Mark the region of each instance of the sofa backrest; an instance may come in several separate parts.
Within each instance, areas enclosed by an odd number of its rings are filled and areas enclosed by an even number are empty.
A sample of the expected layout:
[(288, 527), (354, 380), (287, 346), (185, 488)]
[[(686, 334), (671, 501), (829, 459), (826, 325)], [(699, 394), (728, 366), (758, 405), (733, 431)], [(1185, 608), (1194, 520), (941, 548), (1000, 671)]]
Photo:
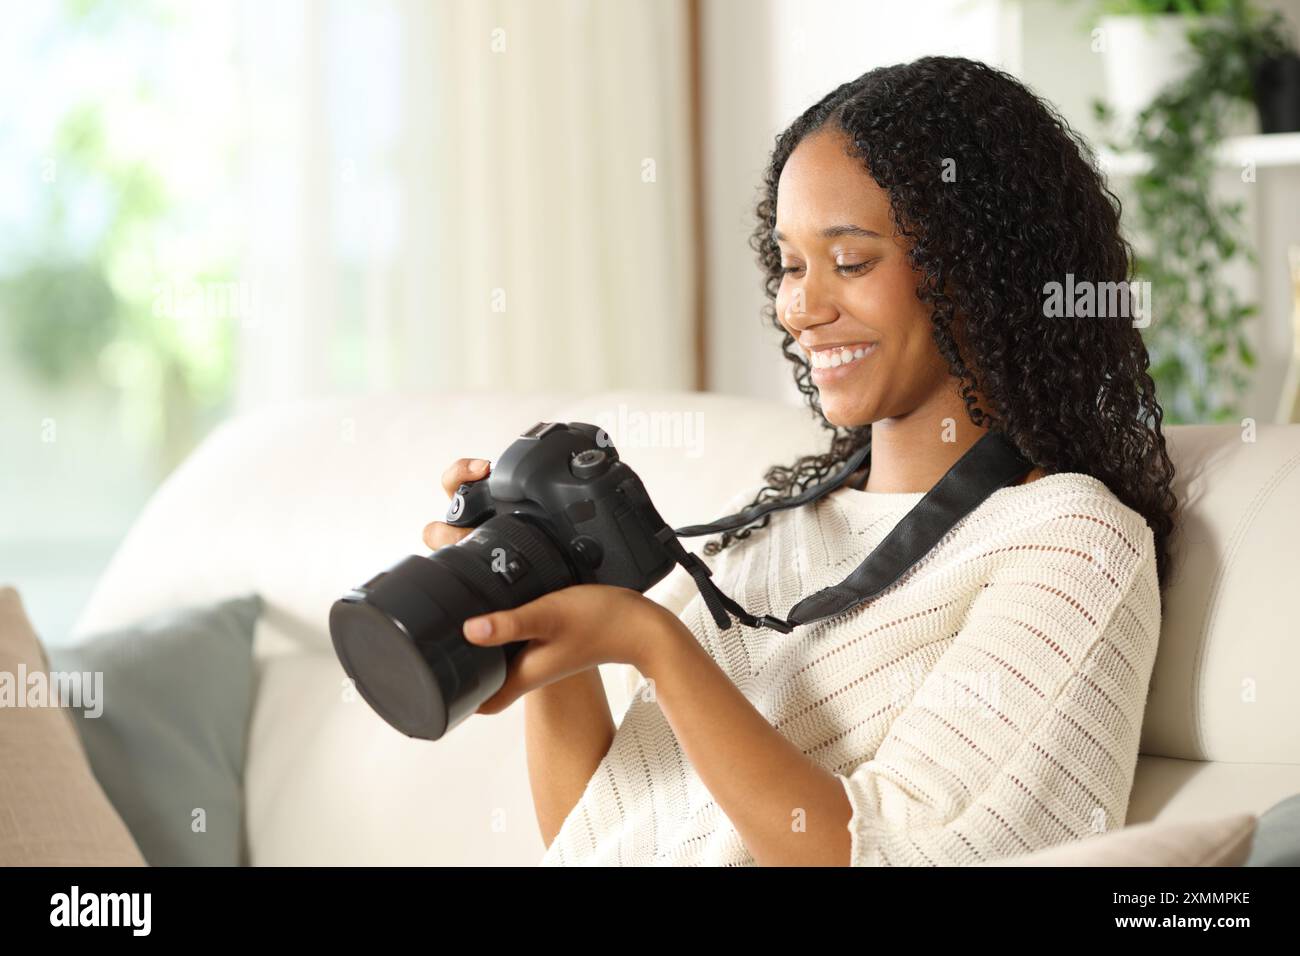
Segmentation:
[(740, 487), (761, 485), (763, 471), (802, 452), (823, 450), (827, 439), (807, 408), (699, 393), (613, 391), (592, 395), (456, 391), (297, 403), (231, 420), (218, 427), (156, 492), (112, 559), (75, 627), (78, 634), (126, 623), (155, 610), (251, 590), (261, 593), (278, 628), (305, 648), (332, 652), (325, 627), (329, 606), (340, 595), (409, 553), (428, 553), (420, 538), (426, 523), (444, 518), (448, 503), (439, 478), (458, 457), (497, 458), (512, 441), (538, 421), (587, 421), (610, 428), (621, 456), (638, 472), (665, 520), (676, 526), (711, 520)]
[(1178, 526), (1174, 538), (1174, 577), (1164, 595), (1161, 640), (1151, 684), (1141, 743), (1142, 753), (1192, 760), (1300, 764), (1300, 628), (1292, 599), (1300, 590), (1300, 425), (1262, 425), (1252, 428), (1188, 425), (1165, 429), (1176, 471), (1175, 492), (1179, 502)]

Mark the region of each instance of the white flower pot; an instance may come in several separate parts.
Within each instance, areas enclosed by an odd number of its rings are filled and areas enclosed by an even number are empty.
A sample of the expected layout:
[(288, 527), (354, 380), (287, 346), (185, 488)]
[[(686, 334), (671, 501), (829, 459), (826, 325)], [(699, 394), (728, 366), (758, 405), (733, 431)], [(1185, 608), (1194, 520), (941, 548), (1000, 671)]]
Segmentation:
[(1116, 128), (1125, 139), (1134, 128), (1136, 117), (1169, 84), (1184, 77), (1193, 66), (1192, 51), (1185, 33), (1193, 21), (1185, 14), (1161, 14), (1152, 16), (1123, 15), (1101, 17), (1100, 22), (1106, 100), (1115, 113)]

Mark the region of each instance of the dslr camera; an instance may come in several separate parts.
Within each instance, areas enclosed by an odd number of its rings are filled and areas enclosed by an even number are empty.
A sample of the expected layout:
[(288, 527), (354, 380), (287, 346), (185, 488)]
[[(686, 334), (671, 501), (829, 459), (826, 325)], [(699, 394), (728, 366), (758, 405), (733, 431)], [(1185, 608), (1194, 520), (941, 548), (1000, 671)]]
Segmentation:
[(446, 515), (447, 524), (473, 528), (467, 536), (430, 554), (409, 556), (335, 602), (328, 617), (332, 641), (342, 666), (368, 704), (391, 725), (408, 736), (436, 741), (469, 716), (503, 685), (509, 663), (526, 642), (488, 647), (477, 646), (464, 639), (461, 626), (469, 617), (516, 607), (560, 588), (586, 583), (616, 585), (643, 592), (666, 576), (676, 562), (691, 557), (659, 515), (637, 475), (620, 458), (605, 430), (586, 423), (538, 422), (503, 452), (488, 477), (460, 485)]

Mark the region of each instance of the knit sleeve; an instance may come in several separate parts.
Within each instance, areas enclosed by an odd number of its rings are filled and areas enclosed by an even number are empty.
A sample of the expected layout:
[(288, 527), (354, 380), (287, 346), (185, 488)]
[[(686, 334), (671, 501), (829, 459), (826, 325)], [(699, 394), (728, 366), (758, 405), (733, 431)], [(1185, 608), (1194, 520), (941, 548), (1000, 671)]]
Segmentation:
[(1069, 529), (1050, 525), (1025, 543), (1004, 549), (1008, 559), (984, 580), (968, 583), (979, 590), (957, 634), (929, 672), (897, 681), (889, 694), (897, 715), (874, 755), (847, 773), (836, 773), (850, 801), (851, 866), (967, 865), (1026, 853), (1124, 825), (1160, 625), (1160, 603), (1151, 530), (1141, 519), (1126, 522), (1113, 515), (1111, 520), (1074, 521)]

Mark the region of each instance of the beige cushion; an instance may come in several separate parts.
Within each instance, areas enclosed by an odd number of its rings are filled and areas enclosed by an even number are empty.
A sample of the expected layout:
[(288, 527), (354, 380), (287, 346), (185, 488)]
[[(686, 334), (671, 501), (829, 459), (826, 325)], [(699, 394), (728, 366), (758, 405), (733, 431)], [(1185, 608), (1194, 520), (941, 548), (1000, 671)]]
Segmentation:
[(1045, 848), (1029, 854), (978, 865), (985, 866), (1143, 867), (1240, 866), (1249, 856), (1258, 817), (1250, 812), (1192, 821), (1165, 822), (1155, 821), (1133, 825), (1066, 844)]
[[(92, 773), (80, 737), (67, 710), (52, 706), (18, 707), (0, 707), (0, 861), (2, 866), (142, 866), (146, 864), (132, 837)], [(12, 587), (0, 587), (0, 672), (17, 685), (21, 666), (26, 674), (49, 671), (49, 663), (28, 619), (18, 594)]]

